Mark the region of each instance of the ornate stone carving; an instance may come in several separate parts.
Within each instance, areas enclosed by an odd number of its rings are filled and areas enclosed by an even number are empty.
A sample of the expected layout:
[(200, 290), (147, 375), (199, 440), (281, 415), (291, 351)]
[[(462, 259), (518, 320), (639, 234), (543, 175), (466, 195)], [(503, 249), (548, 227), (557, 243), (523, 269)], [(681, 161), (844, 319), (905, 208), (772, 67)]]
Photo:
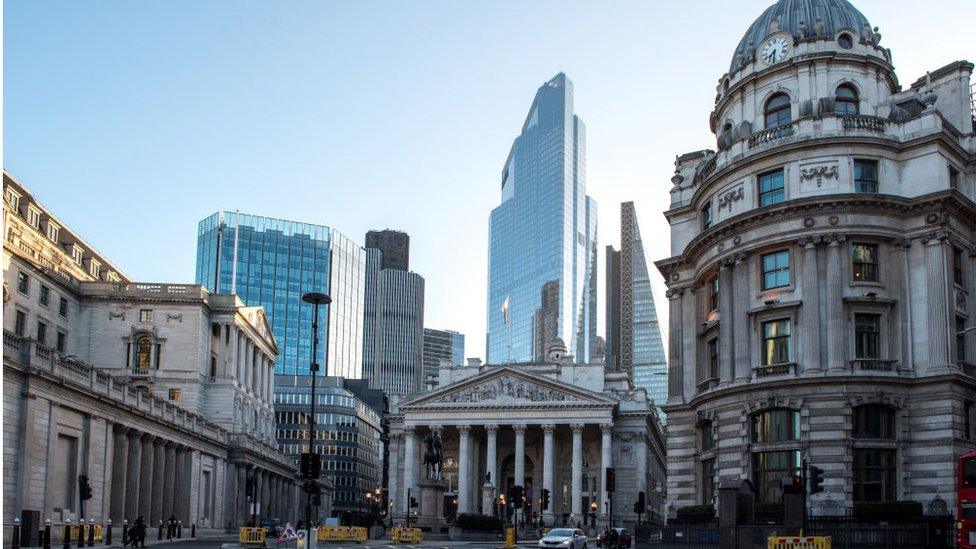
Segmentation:
[(554, 433), (555, 429), (555, 425), (553, 424), (542, 424), (541, 427), (545, 435), (546, 434), (550, 434)]
[(474, 403), (485, 402), (508, 403), (521, 401), (528, 402), (561, 402), (578, 401), (582, 399), (572, 395), (526, 381), (510, 377), (503, 377), (485, 381), (481, 384), (471, 387), (427, 401), (432, 404), (445, 403)]
[(718, 205), (720, 210), (726, 207), (730, 210), (732, 209), (732, 204), (744, 198), (744, 189), (741, 183), (735, 188), (724, 192), (719, 196)]
[(571, 430), (572, 430), (574, 434), (581, 433), (585, 426), (584, 424), (580, 423), (572, 423), (571, 426)]
[(949, 236), (948, 230), (937, 230), (939, 231), (934, 231), (921, 236), (920, 239), (924, 244), (928, 244), (931, 242), (937, 244), (942, 241), (947, 240)]
[(685, 288), (671, 288), (666, 291), (666, 297), (669, 299), (675, 298), (679, 298), (683, 297), (684, 292)]
[(815, 224), (815, 219), (812, 217), (805, 217), (803, 221), (803, 225), (805, 228), (809, 228), (814, 226)]
[(181, 323), (182, 323), (183, 319), (183, 314), (181, 313), (174, 314), (170, 313), (167, 313), (166, 318), (167, 316), (167, 322), (172, 321), (177, 321)]
[(835, 215), (831, 215), (830, 217), (829, 215), (828, 221), (829, 225), (834, 226), (836, 226), (839, 222), (839, 217)]
[(965, 313), (967, 309), (967, 297), (964, 291), (960, 289), (955, 289), (955, 307), (957, 311)]
[(940, 215), (937, 213), (931, 213), (926, 216), (926, 223), (931, 224), (937, 223), (940, 219)]
[(523, 434), (523, 436), (526, 430), (527, 426), (527, 425), (523, 423), (517, 423), (512, 425), (512, 427), (516, 434)]
[(109, 320), (113, 319), (118, 318), (122, 320), (123, 321), (125, 321), (126, 315), (127, 314), (123, 311), (119, 312), (111, 312), (110, 310), (109, 315)]
[(836, 164), (830, 165), (821, 165), (805, 168), (801, 168), (800, 173), (801, 180), (816, 179), (817, 185), (819, 188), (821, 186), (824, 178), (832, 179), (838, 177), (838, 168)]
[(742, 239), (740, 235), (739, 237), (738, 235), (733, 238), (733, 244), (737, 246), (741, 243)]
[(908, 250), (911, 245), (911, 240), (907, 238), (901, 237), (894, 237), (889, 242), (891, 246), (897, 249)]

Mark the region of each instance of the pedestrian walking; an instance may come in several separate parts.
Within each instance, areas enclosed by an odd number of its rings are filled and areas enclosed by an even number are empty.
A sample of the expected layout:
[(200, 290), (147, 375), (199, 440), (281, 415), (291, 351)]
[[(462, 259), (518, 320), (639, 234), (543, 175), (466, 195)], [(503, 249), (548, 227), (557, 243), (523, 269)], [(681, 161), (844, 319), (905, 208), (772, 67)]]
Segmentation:
[(146, 547), (145, 543), (147, 534), (147, 526), (143, 516), (139, 516), (130, 530), (130, 539), (133, 547)]

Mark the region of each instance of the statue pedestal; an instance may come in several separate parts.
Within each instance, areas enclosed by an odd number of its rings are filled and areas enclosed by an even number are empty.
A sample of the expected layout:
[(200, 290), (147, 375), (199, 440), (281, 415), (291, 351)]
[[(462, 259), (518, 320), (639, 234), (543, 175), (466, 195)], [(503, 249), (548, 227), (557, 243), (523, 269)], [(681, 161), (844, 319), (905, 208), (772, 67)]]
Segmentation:
[(420, 506), (420, 517), (426, 521), (435, 522), (440, 522), (444, 520), (444, 495), (446, 491), (446, 486), (442, 480), (427, 479), (420, 482), (421, 495)]
[(482, 502), (481, 511), (482, 515), (491, 516), (493, 513), (494, 487), (491, 482), (486, 482), (482, 487)]

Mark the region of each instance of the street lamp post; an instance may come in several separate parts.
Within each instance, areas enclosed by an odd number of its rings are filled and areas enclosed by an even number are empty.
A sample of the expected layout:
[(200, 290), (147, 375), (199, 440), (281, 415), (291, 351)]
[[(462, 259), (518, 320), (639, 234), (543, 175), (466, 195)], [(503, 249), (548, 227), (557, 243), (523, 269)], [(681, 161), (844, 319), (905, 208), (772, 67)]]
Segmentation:
[[(319, 369), (317, 361), (319, 306), (323, 304), (327, 305), (331, 303), (330, 296), (322, 293), (314, 292), (309, 292), (302, 295), (302, 301), (313, 305), (312, 333), (312, 342), (310, 368), (311, 380), (311, 390), (309, 428), (309, 452), (314, 454), (314, 443), (316, 426), (315, 413), (316, 398), (315, 394), (317, 373)], [(311, 521), (312, 491), (307, 489), (306, 494), (305, 525), (306, 531), (311, 533)], [(314, 479), (315, 489), (318, 490), (318, 479)], [(316, 453), (316, 459), (320, 459)], [(306, 488), (312, 488), (308, 484)]]

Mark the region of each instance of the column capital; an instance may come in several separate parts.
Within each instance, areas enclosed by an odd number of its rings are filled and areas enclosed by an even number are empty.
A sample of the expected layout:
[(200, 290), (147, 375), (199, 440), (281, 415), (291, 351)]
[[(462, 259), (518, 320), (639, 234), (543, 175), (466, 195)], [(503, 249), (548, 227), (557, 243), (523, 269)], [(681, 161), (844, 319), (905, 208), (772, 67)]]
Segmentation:
[(462, 424), (464, 425), (458, 425), (457, 428), (460, 434), (464, 436), (466, 436), (470, 433), (471, 427), (471, 426), (467, 424)]
[(485, 430), (490, 434), (496, 434), (499, 427), (498, 424), (487, 424), (485, 425), (484, 426)]
[(600, 424), (601, 433), (606, 436), (611, 434), (613, 429), (613, 424), (611, 423), (604, 423)]
[(572, 423), (571, 426), (572, 431), (574, 435), (579, 434), (581, 434), (585, 426), (584, 424), (580, 423)]
[(527, 425), (524, 423), (517, 423), (512, 425), (513, 430), (515, 431), (516, 435), (524, 435)]
[(411, 424), (405, 424), (402, 429), (403, 431), (403, 435), (412, 437), (415, 433), (416, 426)]
[(551, 423), (541, 424), (542, 431), (543, 429), (544, 434), (549, 435), (553, 434), (555, 430), (555, 425)]

